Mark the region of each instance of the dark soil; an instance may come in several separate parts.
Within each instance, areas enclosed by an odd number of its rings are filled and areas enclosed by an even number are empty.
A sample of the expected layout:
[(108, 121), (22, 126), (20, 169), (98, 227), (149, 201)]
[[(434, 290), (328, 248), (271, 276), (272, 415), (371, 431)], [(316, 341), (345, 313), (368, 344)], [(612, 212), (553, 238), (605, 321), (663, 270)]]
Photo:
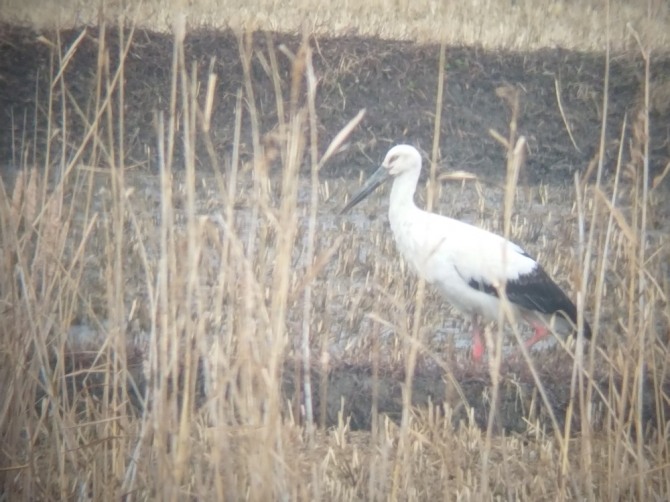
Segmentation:
[[(511, 114), (509, 106), (495, 90), (507, 86), (520, 90), (519, 133), (525, 135), (530, 149), (524, 183), (571, 184), (574, 171), (584, 171), (596, 154), (600, 138), (605, 67), (605, 55), (555, 50), (524, 53), (490, 52), (471, 47), (449, 47), (447, 53), (446, 86), (441, 129), (442, 162), (447, 169), (463, 169), (495, 180), (504, 178), (505, 152), (488, 132), (492, 127), (506, 137)], [(322, 151), (334, 136), (362, 107), (368, 111), (362, 124), (351, 137), (350, 146), (322, 170), (322, 177), (354, 176), (362, 168), (370, 171), (392, 143), (409, 142), (429, 151), (432, 144), (439, 46), (350, 37), (313, 40), (315, 71), (320, 80), (317, 103)], [(50, 84), (58, 66), (58, 55), (30, 29), (0, 25), (0, 169), (23, 166), (44, 158)], [(169, 113), (173, 43), (171, 36), (136, 30), (125, 64), (125, 164), (155, 169), (156, 112)], [(402, 408), (402, 371), (385, 368), (375, 376), (371, 367), (341, 363), (322, 375), (316, 370), (313, 376), (316, 411), (327, 426), (336, 423), (342, 397), (354, 428), (371, 427), (373, 400), (379, 413), (398, 418)], [(233, 33), (206, 31), (191, 32), (186, 39), (186, 61), (195, 62), (200, 78), (205, 82), (210, 63), (218, 79), (210, 134), (219, 160), (227, 157), (232, 148), (236, 95), (245, 86), (238, 39)], [(99, 40), (99, 30), (90, 27), (66, 69), (63, 81), (53, 86), (53, 126), (68, 133), (66, 158), (70, 160), (88, 128), (94, 106)], [(491, 383), (485, 370), (454, 375), (460, 390), (438, 369), (424, 363), (417, 368), (413, 401), (418, 405), (448, 403), (455, 411), (454, 420), (465, 420), (470, 406), (478, 425), (487, 426)], [(624, 115), (632, 116), (641, 106), (644, 63), (638, 55), (613, 55), (610, 68), (606, 170), (612, 172)], [(510, 431), (525, 430), (529, 416), (548, 429), (554, 425), (529, 372), (507, 369), (503, 372), (497, 426)], [(661, 93), (653, 96), (651, 136), (651, 167), (654, 173), (663, 168), (669, 159), (670, 107)], [(256, 55), (250, 66), (262, 134), (269, 134), (278, 124), (273, 82)], [(570, 397), (570, 371), (553, 371), (545, 364), (542, 378), (559, 428), (563, 428)], [(295, 53), (300, 45), (300, 38), (276, 34), (254, 36), (254, 48), (268, 60), (269, 40), (276, 47), (283, 44)], [(660, 89), (670, 72), (670, 56), (657, 56), (652, 63), (652, 79)], [(110, 31), (106, 37), (112, 72), (119, 60), (119, 31)], [(286, 397), (294, 399), (298, 380), (291, 363), (284, 372)], [(572, 145), (556, 100), (555, 79), (560, 82), (562, 106), (579, 150)], [(289, 60), (278, 51), (284, 97), (288, 103)], [(251, 127), (245, 117), (242, 147), (244, 155), (252, 155)], [(664, 411), (651, 400), (645, 403), (645, 419), (652, 422)], [(606, 398), (621, 383), (611, 382), (604, 375), (596, 384)], [(64, 31), (60, 33), (63, 54), (82, 31)], [(196, 155), (201, 169), (211, 169), (211, 159), (202, 143)], [(105, 158), (92, 158), (90, 144), (80, 159), (104, 168)], [(71, 360), (73, 370), (87, 367), (87, 358)], [(140, 369), (134, 376), (140, 395), (144, 387)], [(43, 33), (48, 40), (57, 41), (56, 33)], [(175, 166), (183, 152), (177, 144)], [(597, 410), (603, 401), (593, 392)], [(133, 360), (128, 367), (139, 368), (143, 365)], [(69, 102), (65, 115), (59, 103)], [(570, 362), (555, 367), (571, 368)], [(89, 373), (88, 386), (95, 380)]]
[[(577, 387), (571, 396), (571, 380), (572, 362), (558, 354), (542, 354), (535, 364), (546, 395), (546, 402), (525, 364), (514, 360), (504, 361), (500, 374), (498, 396), (493, 425), (496, 432), (519, 433), (527, 431), (530, 426), (549, 432), (557, 427), (563, 433), (566, 429), (566, 421), (571, 420), (570, 431), (577, 434), (581, 429), (580, 392)], [(374, 369), (369, 365), (340, 363), (323, 372), (323, 368), (313, 367), (311, 377), (313, 389), (312, 396), (315, 419), (320, 426), (337, 426), (340, 415), (347, 421), (352, 430), (370, 429), (375, 421), (386, 416), (399, 423), (402, 414), (404, 370), (390, 367)], [(412, 382), (412, 404), (419, 409), (426, 409), (431, 405), (439, 407), (442, 414), (448, 409), (454, 426), (474, 424), (486, 430), (493, 406), (492, 382), (485, 368), (464, 369), (456, 366), (449, 374), (431, 364), (420, 363)], [(72, 393), (70, 398), (82, 404), (89, 403), (88, 396), (104, 397), (107, 380), (105, 358), (87, 353), (66, 355), (65, 371), (68, 375), (66, 386)], [(591, 399), (587, 403), (590, 426), (598, 430), (609, 423), (610, 412), (608, 403), (620, 401), (622, 395), (628, 396), (622, 404), (625, 416), (633, 416), (638, 405), (636, 398), (622, 391), (622, 387), (631, 385), (631, 381), (623, 382), (621, 377), (611, 378), (608, 374), (596, 372), (592, 385)], [(644, 432), (662, 429), (670, 414), (670, 404), (656, 400), (655, 384), (649, 376), (644, 383), (641, 417)], [(119, 391), (128, 393), (128, 401), (136, 411), (141, 411), (148, 383), (143, 374), (143, 355), (135, 351), (128, 354), (129, 377), (124, 388)], [(282, 389), (286, 403), (290, 403), (293, 418), (302, 421), (303, 402), (301, 364), (288, 361), (283, 370)], [(196, 396), (195, 406), (200, 408), (208, 399), (204, 366), (198, 363), (198, 377), (190, 394)], [(179, 398), (183, 392), (184, 381), (180, 373), (176, 386), (170, 386)], [(665, 396), (670, 395), (670, 381), (660, 386)]]
[[(527, 137), (530, 152), (525, 182), (572, 183), (572, 172), (584, 169), (597, 152), (601, 130), (605, 64), (605, 55), (558, 50), (546, 50), (529, 53), (492, 52), (470, 47), (448, 47), (446, 82), (441, 135), (443, 165), (498, 178), (504, 174), (505, 152), (488, 132), (491, 127), (506, 136), (511, 112), (495, 90), (506, 85), (520, 90), (519, 132)], [(368, 109), (365, 120), (352, 137), (352, 146), (323, 170), (323, 176), (344, 176), (372, 166), (393, 143), (409, 142), (429, 151), (432, 144), (439, 46), (349, 37), (313, 40), (315, 70), (320, 81), (317, 104), (322, 148), (362, 108)], [(46, 124), (48, 88), (58, 65), (56, 54), (34, 31), (0, 24), (0, 163), (20, 163), (21, 155), (42, 155), (46, 131), (37, 131), (36, 148), (21, 149), (32, 144), (36, 112), (38, 125)], [(156, 141), (155, 111), (169, 111), (173, 44), (172, 36), (137, 30), (125, 63), (125, 131), (126, 164), (152, 164)], [(203, 82), (211, 65), (218, 78), (212, 121), (212, 140), (220, 160), (232, 147), (236, 94), (244, 85), (239, 40), (234, 33), (202, 30), (189, 33), (185, 43), (187, 64), (194, 62)], [(633, 112), (642, 102), (644, 63), (639, 55), (620, 54), (612, 56), (609, 86), (607, 164), (611, 171), (624, 114)], [(90, 27), (67, 67), (63, 86), (54, 86), (54, 103), (60, 103), (63, 90), (68, 94), (66, 101), (75, 102), (84, 113), (93, 108), (100, 32)], [(663, 84), (670, 73), (670, 56), (654, 56), (651, 74), (657, 94), (652, 96), (651, 167), (655, 171), (664, 167), (668, 160), (670, 93)], [(277, 114), (273, 82), (256, 55), (250, 64), (261, 131), (265, 134), (277, 126)], [(301, 39), (287, 34), (256, 34), (253, 47), (268, 59), (268, 41), (296, 52)], [(81, 138), (88, 126), (72, 108), (67, 115), (69, 138)], [(119, 32), (111, 30), (106, 37), (112, 71), (117, 67), (120, 50)], [(560, 83), (563, 109), (579, 150), (572, 144), (557, 104), (555, 79)], [(289, 58), (277, 52), (285, 96), (288, 100)], [(66, 52), (81, 31), (61, 31), (62, 54)], [(202, 167), (209, 167), (210, 159), (202, 144), (197, 156)], [(251, 151), (250, 127), (245, 123), (243, 142), (249, 155)], [(55, 126), (61, 127), (62, 115), (57, 105), (54, 111)], [(56, 33), (43, 33), (47, 39), (57, 42)]]

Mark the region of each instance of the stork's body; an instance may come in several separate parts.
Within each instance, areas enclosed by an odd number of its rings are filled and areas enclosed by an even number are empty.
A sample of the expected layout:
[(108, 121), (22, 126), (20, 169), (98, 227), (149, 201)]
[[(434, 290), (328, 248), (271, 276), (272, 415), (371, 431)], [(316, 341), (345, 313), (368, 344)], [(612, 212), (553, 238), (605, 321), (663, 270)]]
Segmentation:
[[(572, 327), (577, 325), (577, 311), (571, 300), (551, 279), (538, 263), (525, 253), (520, 247), (493, 233), (459, 221), (419, 209), (413, 200), (421, 169), (421, 156), (415, 148), (408, 145), (398, 145), (389, 151), (381, 167), (343, 210), (343, 212), (359, 202), (390, 176), (394, 178), (389, 207), (389, 220), (398, 249), (417, 275), (438, 288), (448, 302), (473, 318), (473, 358), (480, 360), (484, 352), (479, 317), (489, 321), (499, 320), (500, 304), (500, 288), (505, 287), (505, 293), (514, 314), (523, 318), (535, 328), (535, 336), (526, 343), (529, 347), (546, 335), (548, 319), (556, 314), (556, 319), (565, 326)], [(590, 327), (584, 322), (584, 336), (590, 338)]]

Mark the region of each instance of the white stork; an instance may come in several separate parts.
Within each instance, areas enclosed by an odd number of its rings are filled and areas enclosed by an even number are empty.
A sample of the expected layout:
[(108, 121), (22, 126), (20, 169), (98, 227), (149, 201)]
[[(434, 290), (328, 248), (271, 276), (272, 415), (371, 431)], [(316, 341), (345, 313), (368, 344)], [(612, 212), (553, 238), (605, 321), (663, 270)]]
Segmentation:
[[(436, 286), (448, 302), (463, 312), (472, 316), (473, 336), (472, 356), (475, 361), (480, 361), (485, 351), (479, 319), (494, 321), (498, 319), (500, 306), (499, 290), (504, 284), (506, 297), (516, 318), (521, 317), (534, 327), (535, 335), (525, 343), (529, 348), (547, 335), (549, 322), (555, 318), (562, 328), (574, 330), (577, 324), (577, 310), (574, 304), (538, 263), (518, 246), (498, 235), (463, 222), (419, 209), (413, 200), (422, 165), (421, 154), (411, 145), (397, 145), (389, 150), (381, 166), (341, 211), (341, 215), (357, 204), (390, 178), (394, 179), (390, 196), (389, 221), (399, 251), (419, 277)], [(588, 340), (591, 335), (590, 326), (584, 321), (583, 334)]]

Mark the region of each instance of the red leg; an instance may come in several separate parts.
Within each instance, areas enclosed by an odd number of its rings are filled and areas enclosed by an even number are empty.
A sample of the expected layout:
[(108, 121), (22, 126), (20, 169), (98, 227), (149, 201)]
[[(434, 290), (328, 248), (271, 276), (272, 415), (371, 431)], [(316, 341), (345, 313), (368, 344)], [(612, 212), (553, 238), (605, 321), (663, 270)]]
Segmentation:
[(548, 334), (548, 330), (545, 326), (538, 324), (533, 323), (533, 325), (535, 332), (531, 338), (525, 342), (526, 349), (530, 350), (534, 345), (545, 338)]
[(482, 359), (486, 349), (485, 344), (482, 338), (481, 329), (477, 321), (478, 320), (473, 320), (472, 335), (473, 340), (472, 347), (472, 358), (476, 363), (480, 363)]

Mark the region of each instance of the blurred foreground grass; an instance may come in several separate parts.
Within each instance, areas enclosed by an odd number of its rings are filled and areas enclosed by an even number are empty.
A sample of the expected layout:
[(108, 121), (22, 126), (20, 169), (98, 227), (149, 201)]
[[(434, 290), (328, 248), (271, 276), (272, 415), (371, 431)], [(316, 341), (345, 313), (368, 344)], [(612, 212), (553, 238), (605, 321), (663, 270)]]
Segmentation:
[[(555, 256), (581, 290), (596, 332), (608, 343), (561, 347), (569, 405), (565, 421), (547, 431), (526, 408), (518, 412), (529, 424), (522, 434), (503, 434), (494, 424), (482, 431), (464, 398), (458, 406), (404, 407), (401, 423), (376, 413), (379, 396), (372, 390), (370, 431), (351, 432), (346, 413), (330, 429), (314, 429), (319, 420), (310, 402), (312, 366), (329, 371), (328, 345), (335, 327), (327, 308), (339, 300), (349, 322), (362, 326), (355, 349), (374, 375), (391, 360), (404, 370), (411, 367), (408, 354), (418, 346), (451, 380), (451, 361), (410, 336), (415, 284), (397, 261), (367, 260), (353, 243), (369, 238), (386, 256), (393, 243), (381, 233), (362, 236), (343, 222), (323, 241), (317, 235), (320, 204), (330, 193), (317, 174), (328, 153), (318, 151), (317, 88), (309, 44), (293, 55), (289, 80), (281, 79), (273, 47), (261, 54), (240, 37), (244, 81), (229, 119), (237, 131), (227, 156), (216, 156), (210, 124), (213, 74), (200, 75), (184, 56), (184, 29), (177, 24), (171, 80), (173, 92), (166, 112), (154, 112), (158, 179), (155, 204), (133, 184), (125, 158), (124, 51), (134, 33), (122, 33), (118, 47), (108, 47), (101, 29), (94, 96), (84, 105), (73, 100), (63, 69), (78, 44), (63, 48), (54, 39), (50, 94), (36, 97), (41, 106), (33, 124), (25, 124), (15, 159), (20, 159), (18, 175), (0, 189), (0, 382), (0, 483), (3, 499), (314, 500), (573, 500), (670, 499), (670, 457), (666, 407), (670, 359), (664, 334), (668, 324), (667, 235), (651, 235), (652, 214), (662, 205), (648, 172), (649, 119), (644, 106), (632, 114), (633, 132), (619, 143), (631, 153), (629, 160), (617, 159), (611, 179), (603, 180), (603, 157), (574, 189), (573, 220), (559, 223), (577, 228)], [(260, 134), (250, 60), (261, 57), (274, 81), (277, 124), (270, 144)], [(195, 142), (207, 145), (213, 177), (206, 181), (196, 169)], [(81, 344), (73, 335), (72, 326), (85, 319), (96, 336)], [(240, 158), (240, 136), (243, 125), (252, 131), (252, 157)], [(280, 385), (288, 367), (296, 374), (296, 395), (286, 397)], [(88, 126), (81, 136), (69, 134), (67, 114), (72, 112)], [(649, 394), (656, 399), (654, 426), (646, 424), (642, 410)], [(547, 405), (546, 388), (538, 381), (530, 400)], [(598, 371), (617, 383), (604, 391), (592, 376)], [(204, 189), (217, 193), (214, 208), (200, 197)], [(46, 151), (34, 154), (38, 134), (45, 136)], [(307, 165), (311, 174), (308, 182), (300, 178), (300, 168)], [(592, 408), (592, 395), (603, 393), (599, 409)], [(184, 158), (172, 155), (178, 142), (184, 145)], [(535, 193), (543, 202), (548, 198), (546, 186)], [(501, 375), (491, 367), (492, 389)], [(130, 286), (140, 283), (142, 291), (128, 295)], [(139, 393), (135, 388), (139, 374), (145, 381)], [(382, 341), (379, 325), (392, 334)], [(114, 64), (108, 54), (122, 54)], [(513, 223), (524, 232), (523, 219)]]

